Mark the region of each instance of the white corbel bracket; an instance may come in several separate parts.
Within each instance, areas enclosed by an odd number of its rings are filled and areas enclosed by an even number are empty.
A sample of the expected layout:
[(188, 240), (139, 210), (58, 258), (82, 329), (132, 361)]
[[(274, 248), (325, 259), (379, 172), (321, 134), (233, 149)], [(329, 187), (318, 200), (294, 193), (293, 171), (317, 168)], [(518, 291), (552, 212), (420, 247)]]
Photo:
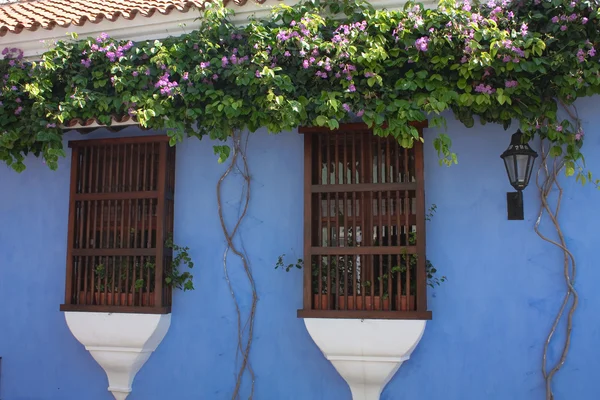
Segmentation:
[(67, 324), (72, 333), (106, 372), (109, 384), (108, 390), (112, 393), (116, 400), (125, 400), (132, 390), (132, 384), (135, 376), (164, 338), (170, 326), (171, 314), (104, 313), (92, 312), (64, 312)]
[(353, 400), (379, 400), (382, 390), (398, 370), (404, 361), (408, 360), (413, 351), (421, 339), (426, 325), (426, 320), (336, 319), (314, 318), (306, 318), (304, 321), (307, 329), (312, 338), (323, 353), (349, 385)]

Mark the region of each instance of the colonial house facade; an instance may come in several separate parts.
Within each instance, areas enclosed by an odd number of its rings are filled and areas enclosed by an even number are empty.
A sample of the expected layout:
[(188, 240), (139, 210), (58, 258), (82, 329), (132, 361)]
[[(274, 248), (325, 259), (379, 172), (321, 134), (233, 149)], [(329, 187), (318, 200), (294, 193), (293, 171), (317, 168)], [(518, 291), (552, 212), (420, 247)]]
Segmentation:
[[(54, 172), (31, 153), (26, 158), (27, 169), (20, 173), (0, 164), (0, 399), (5, 400), (121, 400), (218, 399), (299, 400), (405, 400), (544, 399), (547, 385), (541, 372), (542, 355), (557, 361), (563, 348), (555, 343), (544, 353), (544, 343), (566, 292), (562, 253), (535, 232), (557, 240), (540, 206), (538, 158), (505, 152), (517, 127), (506, 132), (500, 125), (475, 123), (470, 129), (446, 112), (447, 126), (439, 129), (424, 121), (411, 123), (424, 141), (405, 149), (392, 137), (377, 137), (360, 119), (331, 128), (306, 126), (272, 136), (265, 128), (233, 137), (229, 143), (238, 158), (234, 164), (216, 162), (212, 141), (189, 138), (172, 147), (165, 131), (140, 127), (137, 118), (116, 116), (109, 125), (91, 117), (63, 123), (65, 155)], [(26, 59), (37, 60), (54, 43), (75, 32), (79, 38), (107, 36), (136, 42), (161, 39), (194, 30), (204, 1), (139, 0), (37, 0), (0, 4), (0, 48), (19, 48)], [(595, 189), (562, 176), (561, 230), (578, 263), (577, 287), (579, 299), (568, 358), (553, 383), (555, 399), (591, 400), (600, 398), (597, 384), (600, 293), (594, 288), (600, 272), (595, 266), (596, 232), (600, 216)], [(586, 132), (587, 169), (600, 171), (596, 150), (600, 151), (598, 96), (577, 100), (579, 117)], [(279, 1), (229, 1), (225, 5), (235, 11), (234, 24), (267, 15)], [(460, 163), (450, 167), (440, 166), (433, 140), (444, 129), (451, 138)], [(372, 1), (376, 9), (403, 8), (402, 0)], [(555, 339), (566, 338), (563, 322), (556, 328)], [(526, 146), (542, 155), (537, 140)], [(520, 199), (511, 194), (511, 184), (519, 189)]]

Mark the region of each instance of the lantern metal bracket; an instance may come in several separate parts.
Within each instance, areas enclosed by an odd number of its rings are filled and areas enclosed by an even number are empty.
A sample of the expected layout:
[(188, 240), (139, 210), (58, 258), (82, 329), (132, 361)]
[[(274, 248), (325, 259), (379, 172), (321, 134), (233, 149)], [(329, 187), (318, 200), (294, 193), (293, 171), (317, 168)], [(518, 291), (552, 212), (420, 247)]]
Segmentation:
[(507, 192), (507, 208), (508, 220), (524, 220), (524, 216), (523, 197), (522, 191), (515, 192)]

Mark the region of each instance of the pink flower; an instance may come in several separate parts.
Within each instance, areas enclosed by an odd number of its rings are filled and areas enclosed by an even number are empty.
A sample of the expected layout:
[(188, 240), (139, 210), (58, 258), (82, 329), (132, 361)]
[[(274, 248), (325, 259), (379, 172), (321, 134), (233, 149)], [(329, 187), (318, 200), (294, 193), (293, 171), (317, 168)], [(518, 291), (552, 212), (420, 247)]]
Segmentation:
[(342, 106), (345, 111), (349, 113), (351, 112), (351, 108), (350, 107), (347, 103), (343, 103)]
[(139, 74), (139, 72), (137, 71), (133, 71), (132, 74), (132, 76), (137, 77)]
[(565, 31), (568, 29), (566, 25), (562, 25), (560, 28), (560, 30), (564, 32)]
[(260, 78), (261, 78), (261, 72), (258, 70), (256, 70), (255, 73), (255, 77)]
[(559, 125), (556, 127), (556, 131), (561, 132), (563, 131), (563, 127)]
[(362, 110), (360, 110), (355, 114), (359, 117), (362, 117), (364, 114), (364, 109), (360, 109)]
[(557, 22), (558, 24), (559, 20), (558, 16), (554, 16), (551, 20), (551, 22), (556, 24)]
[(356, 88), (354, 84), (350, 84), (348, 88), (348, 91), (351, 92), (355, 92), (356, 90)]
[(505, 86), (506, 88), (510, 88), (517, 87), (518, 86), (518, 82), (515, 80), (505, 81)]
[(415, 41), (415, 46), (419, 52), (420, 51), (426, 52), (428, 49), (429, 37), (425, 36), (423, 36)]
[(581, 22), (582, 22), (583, 25), (587, 24), (588, 20), (588, 19), (587, 17), (583, 17)]
[(20, 106), (15, 110), (14, 114), (17, 115), (18, 115), (22, 112), (23, 108)]

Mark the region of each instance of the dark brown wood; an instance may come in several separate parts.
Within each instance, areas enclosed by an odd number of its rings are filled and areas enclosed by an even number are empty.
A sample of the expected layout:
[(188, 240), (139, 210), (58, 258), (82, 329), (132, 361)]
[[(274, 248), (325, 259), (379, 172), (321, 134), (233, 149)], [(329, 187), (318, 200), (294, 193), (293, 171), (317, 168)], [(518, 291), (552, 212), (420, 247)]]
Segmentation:
[[(169, 151), (166, 137), (138, 137), (122, 139), (104, 139), (75, 144), (72, 152), (80, 155), (72, 160), (72, 176), (69, 214), (76, 216), (68, 221), (71, 234), (69, 241), (65, 298), (65, 307), (83, 308), (89, 311), (104, 309), (111, 310), (115, 308), (136, 310), (140, 308), (163, 309), (171, 304), (171, 291), (163, 287), (165, 259), (172, 257), (172, 249), (165, 249), (164, 242), (167, 230), (172, 234), (173, 218), (172, 200), (167, 208), (167, 198), (173, 199), (175, 151)], [(144, 278), (145, 284), (138, 290), (134, 290), (136, 279)], [(155, 269), (152, 276), (150, 269), (145, 268), (146, 262), (154, 262)], [(103, 264), (103, 271), (97, 268)]]
[(79, 193), (74, 195), (75, 200), (79, 201), (100, 200), (114, 200), (137, 199), (150, 199), (157, 198), (159, 192), (155, 190), (150, 190), (148, 191), (137, 191), (117, 192), (95, 193)]
[(65, 292), (65, 303), (70, 303), (73, 295), (73, 253), (72, 253), (75, 237), (75, 224), (76, 212), (74, 196), (77, 189), (77, 185), (79, 158), (79, 149), (73, 149), (71, 159), (70, 193), (68, 221), (67, 250), (67, 266)]
[(409, 182), (411, 183), (376, 183), (354, 184), (341, 184), (319, 185), (312, 185), (311, 190), (314, 193), (328, 193), (351, 192), (371, 192), (393, 190), (417, 190), (417, 183)]
[(362, 246), (360, 247), (311, 247), (309, 251), (311, 255), (337, 255), (341, 256), (348, 255), (386, 255), (390, 254), (394, 255), (399, 254), (417, 254), (417, 246)]
[(95, 312), (118, 313), (130, 313), (153, 314), (166, 314), (171, 313), (171, 306), (166, 306), (160, 307), (140, 306), (96, 305), (62, 304), (64, 305), (60, 305), (60, 311), (87, 312)]
[(154, 135), (150, 136), (143, 136), (125, 137), (115, 138), (95, 139), (91, 139), (77, 140), (69, 141), (69, 147), (75, 148), (73, 147), (96, 146), (118, 144), (129, 144), (144, 143), (165, 142), (169, 143), (169, 137), (165, 135)]
[(312, 304), (311, 276), (312, 268), (311, 269), (312, 259), (310, 251), (311, 247), (311, 228), (312, 206), (312, 202), (311, 200), (312, 194), (310, 190), (312, 173), (312, 143), (310, 135), (306, 135), (304, 138), (304, 259), (308, 264), (304, 266), (303, 305), (305, 309), (310, 309)]
[(418, 186), (416, 199), (417, 231), (417, 276), (416, 283), (417, 291), (416, 295), (417, 303), (417, 311), (423, 311), (427, 310), (427, 302), (426, 289), (427, 285), (426, 264), (426, 257), (425, 212), (426, 214), (425, 205), (424, 170), (423, 143), (418, 140), (415, 144), (415, 173)]
[(318, 310), (302, 309), (297, 311), (297, 318), (327, 318), (350, 319), (395, 319), (418, 320), (432, 320), (432, 315), (431, 311), (394, 311), (362, 310)]
[(165, 195), (167, 182), (167, 147), (168, 143), (161, 143), (159, 150), (159, 165), (157, 185), (158, 192), (163, 195), (158, 198), (157, 209), (157, 215), (160, 216), (157, 220), (156, 232), (156, 242), (158, 248), (155, 257), (156, 268), (155, 271), (155, 300), (156, 304), (163, 304), (163, 299), (164, 261), (164, 244), (167, 238), (165, 236), (166, 216), (165, 209), (167, 200)]
[[(372, 134), (372, 129), (368, 127), (365, 123), (347, 123), (345, 124), (340, 124), (339, 128), (332, 130), (326, 127), (308, 127), (304, 126), (298, 128), (298, 133), (304, 134), (309, 133), (325, 133), (336, 132), (361, 131), (364, 133)], [(423, 129), (428, 127), (428, 120), (422, 121), (413, 121), (408, 123), (409, 126), (412, 126), (418, 129)]]

